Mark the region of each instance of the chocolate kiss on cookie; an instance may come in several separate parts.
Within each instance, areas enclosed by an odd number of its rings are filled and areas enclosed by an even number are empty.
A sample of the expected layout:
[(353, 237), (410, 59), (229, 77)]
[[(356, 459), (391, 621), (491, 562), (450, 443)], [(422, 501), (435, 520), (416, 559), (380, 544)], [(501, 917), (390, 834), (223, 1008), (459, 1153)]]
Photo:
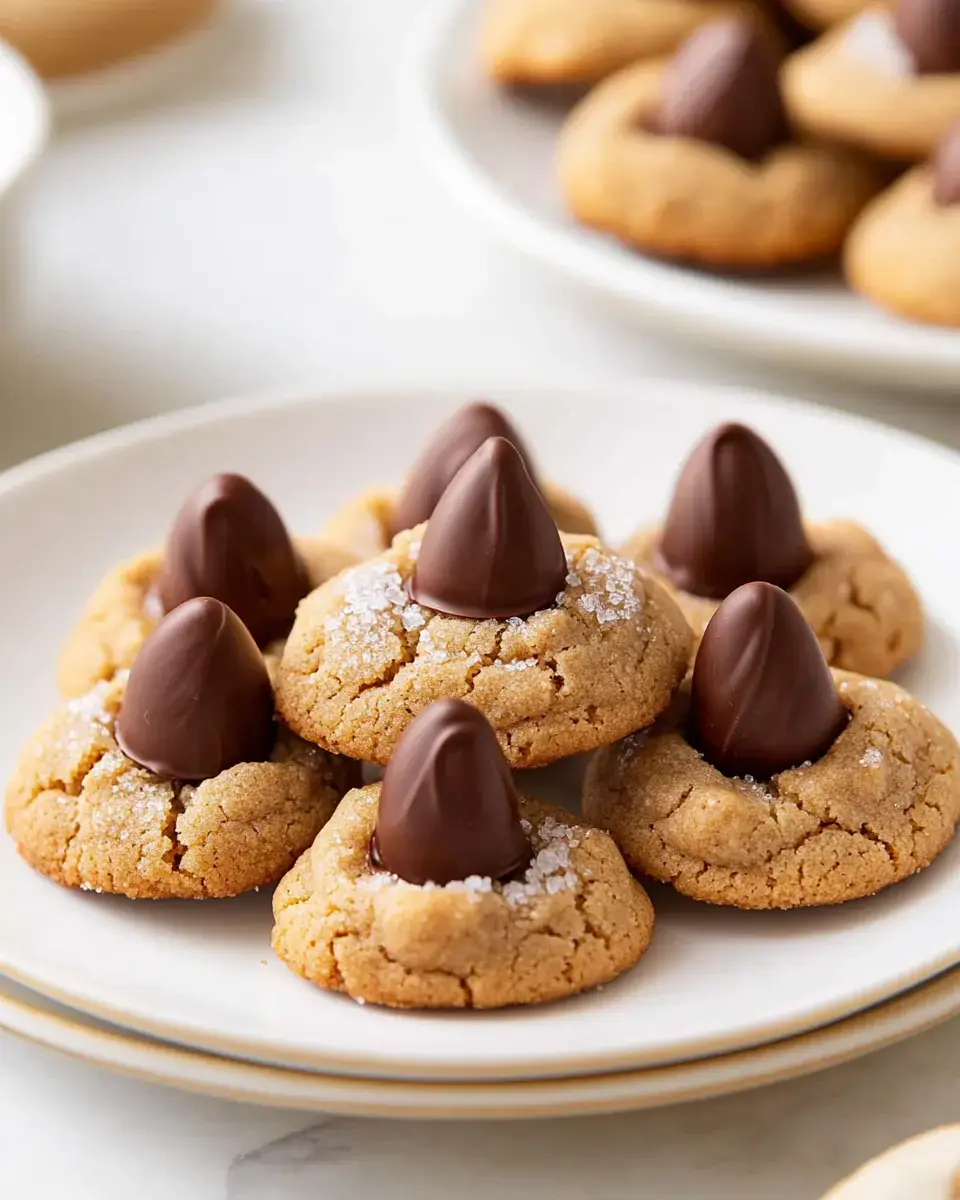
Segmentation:
[(787, 138), (787, 120), (778, 82), (779, 58), (768, 40), (748, 21), (732, 19), (703, 26), (686, 40), (664, 72), (659, 103), (649, 128), (662, 135), (694, 139), (724, 147), (744, 159), (756, 161)]
[(132, 668), (116, 726), (116, 739), (126, 756), (163, 778), (196, 781), (211, 778), (239, 763), (267, 761), (273, 745), (273, 693), (262, 656), (245, 625), (224, 603), (207, 596), (186, 602), (163, 619), (144, 644)]
[(897, 33), (912, 57), (917, 72), (921, 74), (952, 74), (960, 72), (960, 0), (899, 0), (894, 9), (894, 22)]
[(536, 479), (530, 458), (516, 431), (503, 413), (493, 405), (483, 402), (475, 402), (462, 408), (439, 429), (408, 475), (405, 485), (394, 510), (393, 533), (413, 527), (429, 519), (444, 492), (461, 466), (489, 437), (502, 437), (513, 443), (518, 451), (531, 478)]
[(749, 428), (739, 424), (724, 424), (711, 431), (693, 450), (683, 466), (676, 485), (657, 551), (657, 565), (680, 589), (698, 596), (722, 599), (742, 584), (758, 580), (789, 588), (808, 568), (813, 558), (803, 529), (797, 496), (784, 467), (767, 443)]
[(526, 616), (553, 603), (565, 586), (567, 570), (566, 557), (556, 525), (515, 446), (502, 437), (489, 438), (464, 464), (440, 499), (426, 527), (409, 591), (415, 601), (444, 614), (481, 619)]
[(443, 700), (429, 705), (410, 724), (399, 739), (383, 778), (371, 855), (377, 864), (408, 882), (444, 884), (474, 876), (502, 879), (528, 864), (532, 850), (521, 825), (517, 797), (512, 778), (489, 723), (476, 709), (459, 700)]
[(938, 146), (933, 162), (934, 188), (933, 192), (935, 203), (941, 206), (947, 206), (960, 203), (960, 123), (954, 125)]
[(219, 474), (201, 484), (187, 498), (178, 513), (165, 544), (162, 567), (155, 591), (164, 612), (170, 612), (185, 601), (200, 596), (212, 596), (228, 605), (246, 625), (256, 642), (262, 646), (290, 631), (298, 602), (310, 588), (307, 575), (283, 522), (273, 505), (247, 478), (233, 474)]
[(751, 583), (737, 589), (721, 605), (705, 630), (694, 666), (691, 690), (690, 737), (711, 764), (726, 775), (764, 778), (822, 756), (845, 727), (850, 715), (841, 701), (817, 639), (789, 594), (767, 583)]

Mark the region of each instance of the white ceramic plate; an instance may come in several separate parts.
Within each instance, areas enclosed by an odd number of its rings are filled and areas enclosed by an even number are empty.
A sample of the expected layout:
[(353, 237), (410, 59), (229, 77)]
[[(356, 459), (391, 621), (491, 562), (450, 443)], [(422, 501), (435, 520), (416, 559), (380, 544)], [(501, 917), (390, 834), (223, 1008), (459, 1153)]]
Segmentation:
[[(286, 971), (270, 954), (270, 897), (260, 894), (229, 902), (133, 904), (123, 899), (61, 890), (21, 864), (9, 839), (0, 838), (0, 971), (75, 1008), (141, 1031), (226, 1054), (349, 1074), (430, 1079), (518, 1079), (631, 1069), (730, 1051), (813, 1028), (875, 1003), (960, 961), (960, 841), (927, 872), (873, 899), (827, 911), (752, 914), (705, 907), (658, 890), (659, 927), (653, 948), (637, 969), (602, 991), (538, 1009), (436, 1015), (389, 1012), (316, 991)], [(19, 467), (0, 479), (0, 561), (10, 564), (0, 593), (0, 628), (4, 629), (5, 708), (0, 730), (0, 763), (9, 770), (20, 743), (52, 702), (52, 671), (59, 642), (103, 571), (118, 559), (158, 542), (186, 490), (211, 471), (247, 472), (274, 496), (294, 529), (309, 530), (358, 489), (399, 476), (445, 413), (472, 395), (492, 396), (511, 410), (547, 474), (589, 499), (612, 539), (660, 513), (678, 462), (700, 431), (725, 417), (750, 421), (784, 452), (812, 516), (846, 514), (868, 523), (910, 568), (929, 606), (928, 647), (904, 679), (955, 728), (960, 728), (960, 610), (960, 558), (953, 552), (960, 500), (960, 458), (943, 448), (848, 416), (739, 393), (652, 382), (620, 391), (513, 390), (478, 380), (440, 393), (416, 386), (208, 406), (111, 433)], [(554, 768), (527, 786), (563, 786), (576, 769)]]
[(47, 102), (41, 83), (20, 56), (5, 42), (0, 41), (0, 195), (6, 192), (34, 161), (43, 148), (49, 134), (49, 115)]
[(353, 1115), (430, 1119), (505, 1119), (573, 1116), (644, 1108), (705, 1099), (778, 1082), (837, 1065), (929, 1029), (960, 1011), (960, 970), (956, 969), (881, 1005), (816, 1031), (752, 1049), (694, 1062), (613, 1074), (524, 1082), (435, 1083), (352, 1078), (249, 1063), (165, 1044), (80, 1015), (8, 982), (0, 982), (0, 1027), (27, 1039), (145, 1081), (249, 1103)]
[(413, 40), (402, 77), (407, 110), (427, 157), (445, 182), (477, 216), (532, 258), (646, 321), (724, 349), (887, 385), (899, 382), (944, 388), (960, 384), (960, 331), (945, 331), (902, 321), (872, 308), (846, 289), (835, 271), (760, 280), (724, 277), (648, 259), (579, 226), (567, 216), (555, 181), (554, 154), (563, 110), (499, 88), (486, 78), (478, 65), (476, 24), (481, 0), (442, 0)]

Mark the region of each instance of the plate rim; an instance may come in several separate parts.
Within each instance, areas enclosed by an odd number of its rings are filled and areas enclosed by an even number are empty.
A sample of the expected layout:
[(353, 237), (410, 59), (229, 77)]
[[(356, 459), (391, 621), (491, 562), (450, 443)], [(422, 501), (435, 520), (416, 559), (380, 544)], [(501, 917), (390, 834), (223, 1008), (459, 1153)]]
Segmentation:
[[(604, 302), (630, 308), (636, 317), (660, 332), (724, 353), (758, 361), (775, 362), (818, 375), (889, 386), (895, 382), (942, 392), (960, 382), (960, 361), (931, 358), (929, 348), (920, 347), (906, 359), (900, 349), (884, 354), (882, 337), (873, 350), (820, 339), (802, 330), (789, 333), (751, 324), (749, 318), (719, 304), (664, 302), (662, 293), (653, 294), (653, 286), (628, 288), (606, 277), (604, 266), (593, 261), (589, 244), (580, 245), (570, 232), (546, 226), (524, 206), (506, 193), (471, 159), (442, 116), (443, 107), (437, 100), (436, 80), (447, 41), (478, 0), (437, 0), (424, 11), (408, 42), (399, 75), (402, 107), (425, 164), (462, 207), (532, 262), (589, 291)], [(917, 323), (920, 336), (945, 332)], [(897, 317), (897, 324), (908, 329), (911, 323)], [(960, 346), (960, 330), (953, 331)]]
[[(596, 400), (597, 390), (567, 379), (555, 385), (483, 378), (480, 389), (475, 378), (419, 384), (411, 380), (328, 383), (320, 387), (274, 390), (178, 410), (137, 421), (55, 449), (0, 474), (0, 497), (41, 482), (64, 469), (200, 427), (210, 427), (254, 414), (338, 404), (348, 405), (358, 400), (402, 403), (406, 395), (429, 405), (449, 404), (452, 397), (480, 394), (583, 405)], [(36, 992), (105, 1021), (170, 1041), (188, 1041), (192, 1046), (232, 1056), (359, 1077), (383, 1077), (382, 1056), (286, 1051), (278, 1060), (275, 1046), (260, 1037), (239, 1042), (202, 1025), (158, 1021), (136, 1009), (103, 1004), (87, 995), (64, 991), (56, 981), (27, 972), (7, 961), (0, 946), (0, 973)], [(916, 434), (907, 433), (866, 417), (749, 388), (649, 377), (644, 387), (658, 389), (661, 397), (670, 391), (714, 398), (721, 404), (726, 395), (740, 404), (781, 411), (897, 439), (958, 469), (960, 452)], [(826, 1005), (808, 1011), (802, 1019), (765, 1025), (752, 1041), (702, 1039), (674, 1052), (669, 1061), (679, 1062), (736, 1052), (737, 1046), (768, 1044), (833, 1022), (887, 1000), (953, 966), (957, 955), (948, 951), (920, 970), (901, 973), (890, 986), (858, 992), (841, 1005)], [(453, 1062), (431, 1068), (427, 1076), (423, 1064), (390, 1062), (390, 1078), (466, 1080), (557, 1076), (632, 1069), (657, 1064), (654, 1051), (639, 1055), (621, 1050), (583, 1060), (569, 1057), (554, 1065), (517, 1061), (507, 1069)], [(616, 408), (637, 408), (636, 382), (628, 385), (603, 384), (604, 402)]]
[(771, 1043), (694, 1061), (629, 1071), (539, 1080), (452, 1082), (355, 1078), (245, 1061), (146, 1038), (121, 1028), (103, 1029), (87, 1024), (78, 1012), (54, 1012), (0, 992), (0, 1027), (20, 1038), (138, 1080), (241, 1103), (365, 1117), (451, 1121), (484, 1119), (495, 1120), (597, 1115), (712, 1099), (781, 1082), (838, 1066), (925, 1032), (960, 1013), (960, 967), (955, 967), (907, 992), (826, 1026)]

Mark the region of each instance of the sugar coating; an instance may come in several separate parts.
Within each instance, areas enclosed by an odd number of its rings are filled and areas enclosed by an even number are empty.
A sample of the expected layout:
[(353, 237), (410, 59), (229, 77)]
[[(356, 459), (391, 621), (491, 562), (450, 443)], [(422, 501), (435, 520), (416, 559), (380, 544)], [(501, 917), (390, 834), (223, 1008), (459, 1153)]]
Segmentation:
[(511, 907), (519, 906), (545, 894), (555, 894), (563, 890), (575, 888), (580, 882), (571, 862), (570, 851), (581, 844), (577, 830), (549, 816), (535, 826), (525, 819), (522, 824), (532, 844), (534, 856), (522, 879), (503, 882), (476, 875), (439, 885), (435, 883), (415, 884), (409, 883), (390, 873), (381, 871), (366, 876), (358, 881), (358, 887), (379, 892), (390, 887), (410, 888), (422, 891), (441, 891), (477, 896), (493, 893), (501, 895)]
[(303, 738), (353, 758), (384, 765), (407, 723), (431, 701), (453, 697), (472, 703), (491, 721), (510, 766), (530, 767), (589, 750), (650, 724), (665, 707), (685, 670), (690, 634), (674, 602), (634, 564), (604, 549), (592, 538), (563, 536), (569, 565), (564, 590), (552, 606), (529, 615), (502, 620), (457, 618), (426, 608), (413, 601), (407, 588), (414, 569), (408, 548), (419, 540), (420, 529), (397, 536), (390, 550), (321, 587), (303, 601), (277, 673), (277, 706), (285, 722)]
[(952, 839), (960, 814), (960, 749), (947, 727), (895, 685), (833, 671), (837, 687), (852, 715), (844, 729), (818, 761), (780, 772), (769, 782), (727, 778), (697, 754), (679, 731), (652, 735), (625, 754), (616, 746), (601, 751), (589, 765), (582, 806), (586, 817), (609, 830), (633, 869), (671, 884), (679, 891), (698, 900), (744, 908), (783, 908), (838, 903), (870, 894), (928, 866)]
[(190, 785), (162, 779), (125, 756), (115, 742), (114, 727), (126, 684), (124, 673), (65, 704), (25, 747), (6, 793), (6, 822), (22, 856), (39, 871), (65, 886), (127, 895), (132, 898), (198, 898), (231, 896), (278, 879), (312, 840), (356, 775), (355, 767), (279, 729), (271, 761), (240, 764), (201, 784)]
[(380, 786), (370, 785), (347, 794), (325, 830), (280, 885), (274, 897), (274, 949), (291, 970), (322, 987), (342, 991), (356, 999), (398, 1007), (486, 1007), (547, 1001), (603, 984), (633, 965), (649, 944), (653, 926), (653, 908), (607, 834), (575, 823), (567, 812), (521, 796), (521, 822), (532, 843), (533, 859), (521, 877), (502, 884), (476, 875), (444, 886), (409, 884), (371, 868), (368, 848), (375, 829)]

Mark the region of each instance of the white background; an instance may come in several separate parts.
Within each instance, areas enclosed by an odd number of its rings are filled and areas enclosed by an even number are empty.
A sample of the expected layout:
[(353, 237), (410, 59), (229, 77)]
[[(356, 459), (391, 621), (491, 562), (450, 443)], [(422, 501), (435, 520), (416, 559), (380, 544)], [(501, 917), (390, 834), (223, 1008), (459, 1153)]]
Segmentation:
[[(439, 189), (405, 129), (395, 78), (404, 41), (424, 6), (419, 0), (238, 0), (187, 79), (136, 104), (63, 123), (46, 158), (0, 216), (0, 461), (6, 464), (95, 430), (162, 410), (229, 395), (314, 381), (498, 378), (520, 382), (628, 380), (641, 404), (657, 404), (657, 374), (756, 384), (869, 412), (960, 446), (960, 421), (947, 401), (900, 394), (880, 395), (702, 355), (689, 347), (656, 343), (498, 246)], [(714, 1200), (810, 1200), (866, 1156), (910, 1132), (960, 1116), (960, 1025), (953, 1024), (855, 1065), (759, 1093), (659, 1112), (568, 1123), (435, 1129), (340, 1121), (317, 1130), (315, 1117), (239, 1108), (117, 1078), (0, 1036), (0, 1196), (149, 1199), (354, 1197), (531, 1196)], [(329, 448), (317, 446), (318, 471)]]

